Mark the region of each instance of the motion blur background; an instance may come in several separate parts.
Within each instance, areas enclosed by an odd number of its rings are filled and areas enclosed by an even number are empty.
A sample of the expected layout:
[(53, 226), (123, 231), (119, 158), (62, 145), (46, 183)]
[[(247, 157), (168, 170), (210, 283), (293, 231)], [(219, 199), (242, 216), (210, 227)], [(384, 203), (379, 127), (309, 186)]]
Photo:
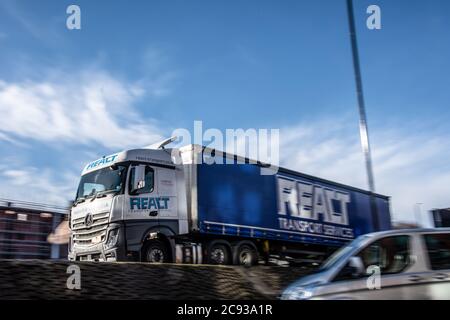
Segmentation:
[(67, 247), (69, 232), (67, 221), (67, 208), (55, 206), (15, 201), (0, 200), (0, 259), (63, 259), (67, 257)]

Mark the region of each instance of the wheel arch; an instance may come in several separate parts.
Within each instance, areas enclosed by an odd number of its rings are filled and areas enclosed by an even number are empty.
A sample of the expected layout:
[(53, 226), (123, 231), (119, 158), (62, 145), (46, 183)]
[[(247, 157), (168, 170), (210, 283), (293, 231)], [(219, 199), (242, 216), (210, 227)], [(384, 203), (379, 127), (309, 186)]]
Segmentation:
[(175, 257), (175, 240), (172, 238), (176, 235), (174, 231), (168, 227), (155, 226), (148, 229), (144, 234), (141, 241), (140, 260), (142, 260), (142, 250), (147, 242), (156, 239), (162, 241), (166, 246), (168, 250), (170, 257), (170, 262), (173, 262)]

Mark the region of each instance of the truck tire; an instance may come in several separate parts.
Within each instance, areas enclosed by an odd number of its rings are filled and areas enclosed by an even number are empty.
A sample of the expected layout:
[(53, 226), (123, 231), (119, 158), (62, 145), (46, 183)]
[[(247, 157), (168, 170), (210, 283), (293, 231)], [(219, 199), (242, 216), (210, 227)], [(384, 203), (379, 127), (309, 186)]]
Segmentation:
[(235, 259), (235, 264), (240, 265), (247, 267), (249, 267), (257, 264), (258, 260), (258, 254), (254, 247), (250, 245), (246, 244), (243, 244), (238, 247), (237, 248)]
[(166, 245), (162, 242), (158, 240), (152, 240), (145, 243), (142, 250), (142, 261), (146, 262), (155, 263), (164, 263), (169, 262), (169, 256), (168, 251)]
[(230, 264), (231, 260), (230, 254), (228, 249), (226, 245), (221, 243), (212, 243), (209, 247), (207, 253), (207, 261), (209, 264), (222, 265), (226, 265)]

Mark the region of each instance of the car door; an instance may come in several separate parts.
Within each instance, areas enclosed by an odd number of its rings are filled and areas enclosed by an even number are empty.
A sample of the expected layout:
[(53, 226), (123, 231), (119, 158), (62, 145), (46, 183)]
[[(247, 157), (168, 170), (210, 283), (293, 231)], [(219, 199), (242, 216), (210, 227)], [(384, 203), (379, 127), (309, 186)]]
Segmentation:
[(364, 273), (359, 275), (349, 274), (350, 269), (348, 264), (344, 266), (337, 274), (330, 284), (320, 290), (323, 298), (330, 299), (403, 299), (403, 295), (402, 286), (407, 284), (407, 276), (403, 273), (410, 266), (411, 242), (411, 237), (406, 235), (399, 235), (395, 236), (389, 236), (376, 240), (362, 248), (355, 256), (360, 258), (363, 265)]
[(435, 300), (450, 299), (450, 233), (446, 233), (435, 233), (423, 234), (423, 238), (426, 252), (425, 254), (428, 262), (428, 269), (429, 267), (427, 289), (430, 298)]

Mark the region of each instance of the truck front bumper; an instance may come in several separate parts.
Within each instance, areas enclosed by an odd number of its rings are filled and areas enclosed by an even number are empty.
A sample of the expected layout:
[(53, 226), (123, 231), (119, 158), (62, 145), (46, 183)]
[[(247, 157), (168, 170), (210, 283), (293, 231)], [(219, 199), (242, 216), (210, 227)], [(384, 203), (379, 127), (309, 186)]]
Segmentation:
[(123, 256), (121, 253), (122, 250), (119, 248), (113, 248), (106, 250), (103, 249), (103, 243), (98, 246), (93, 246), (86, 248), (78, 248), (68, 254), (68, 259), (71, 261), (107, 261), (111, 262), (123, 260)]
[[(107, 262), (122, 261), (126, 260), (125, 247), (125, 243), (123, 235), (123, 227), (119, 224), (111, 224), (108, 228), (107, 236), (106, 240), (100, 243), (89, 245), (72, 245), (68, 254), (68, 259), (71, 261), (102, 261)], [(106, 246), (110, 238), (112, 230), (118, 230), (117, 238), (114, 245)]]

